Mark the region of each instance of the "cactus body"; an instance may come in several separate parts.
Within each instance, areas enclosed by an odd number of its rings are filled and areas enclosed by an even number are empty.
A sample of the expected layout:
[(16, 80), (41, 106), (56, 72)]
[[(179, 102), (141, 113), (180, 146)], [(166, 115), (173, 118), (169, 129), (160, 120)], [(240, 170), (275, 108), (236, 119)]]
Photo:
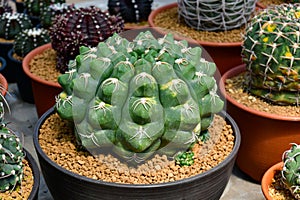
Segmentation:
[(192, 144), (198, 141), (198, 137), (210, 126), (213, 113), (219, 112), (223, 107), (223, 102), (216, 93), (216, 82), (213, 76), (217, 66), (201, 58), (202, 51), (200, 47), (191, 48), (186, 41), (175, 41), (170, 33), (157, 41), (149, 31), (141, 33), (131, 42), (115, 34), (104, 42), (100, 42), (96, 48), (82, 47), (80, 52), (75, 61), (71, 62), (69, 71), (58, 79), (64, 90), (57, 98), (56, 108), (61, 117), (75, 122), (77, 135), (81, 144), (88, 150), (100, 152), (107, 148), (113, 149), (115, 153), (125, 160), (139, 162), (143, 161), (157, 151), (173, 157), (177, 152), (188, 150)]
[(178, 12), (180, 17), (182, 17), (187, 25), (197, 30), (206, 31), (220, 31), (229, 30), (241, 27), (246, 24), (255, 10), (256, 0), (200, 0), (178, 0)]
[(0, 37), (5, 39), (7, 40), (11, 40), (15, 39), (15, 36), (24, 29), (32, 28), (32, 24), (30, 20), (26, 14), (20, 13), (4, 13), (4, 14), (0, 16)]
[(50, 5), (57, 3), (65, 3), (65, 0), (24, 0), (25, 7), (26, 9), (26, 13), (31, 16), (40, 16), (45, 8), (49, 6)]
[(299, 26), (300, 8), (298, 4), (283, 4), (263, 10), (253, 18), (247, 28), (242, 51), (243, 59), (247, 66), (247, 70), (249, 73), (247, 88), (250, 92), (276, 104), (287, 105), (298, 105), (300, 98), (299, 94), (300, 88), (300, 77), (299, 75), (300, 67)]
[(96, 7), (92, 6), (87, 8), (69, 9), (66, 13), (62, 15), (58, 15), (55, 19), (52, 26), (50, 28), (50, 35), (53, 49), (57, 51), (57, 56), (58, 60), (57, 64), (57, 68), (63, 73), (67, 70), (67, 66), (69, 61), (75, 58), (75, 56), (79, 54), (79, 47), (83, 45), (88, 46), (95, 46), (101, 41), (105, 40), (114, 33), (118, 33), (122, 31), (124, 26), (123, 20), (119, 17), (111, 16), (107, 13), (102, 11)]
[(149, 14), (151, 13), (153, 0), (143, 0), (137, 1), (133, 0), (129, 1), (125, 0), (109, 0), (108, 3), (108, 10), (111, 15), (116, 15), (120, 14), (126, 23), (127, 22), (131, 22), (135, 23), (145, 21), (149, 20), (148, 19)]
[(25, 57), (29, 52), (37, 47), (50, 42), (50, 38), (49, 34), (47, 30), (42, 28), (34, 28), (30, 29), (26, 29), (21, 32), (17, 35), (15, 40), (14, 43), (14, 53), (21, 57)]
[(300, 199), (300, 146), (296, 144), (292, 144), (292, 147), (288, 150), (284, 152), (282, 162), (283, 160), (284, 164), (282, 171), (282, 179), (283, 181), (289, 189), (290, 191), (296, 199)]

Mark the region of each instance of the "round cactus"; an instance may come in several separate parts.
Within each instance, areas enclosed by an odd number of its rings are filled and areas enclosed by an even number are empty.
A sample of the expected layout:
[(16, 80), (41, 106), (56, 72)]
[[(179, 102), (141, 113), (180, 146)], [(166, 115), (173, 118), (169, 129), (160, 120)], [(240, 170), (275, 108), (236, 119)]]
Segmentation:
[(246, 24), (255, 10), (256, 0), (222, 0), (224, 1), (216, 0), (178, 0), (178, 12), (180, 17), (182, 17), (186, 24), (191, 27), (197, 30), (204, 31), (224, 31), (239, 28)]
[(0, 193), (10, 189), (13, 189), (16, 185), (21, 183), (23, 175), (23, 164), (22, 162), (25, 155), (24, 155), (21, 142), (14, 132), (7, 128), (3, 120), (4, 112), (3, 104), (1, 101), (0, 106), (0, 119), (1, 123), (0, 128)]
[(148, 17), (151, 12), (151, 8), (153, 1), (154, 0), (149, 0), (137, 1), (133, 0), (129, 1), (123, 0), (109, 0), (108, 3), (108, 10), (111, 15), (116, 15), (121, 14), (121, 15), (125, 22), (131, 22), (136, 23), (146, 21), (148, 20)]
[(246, 63), (249, 76), (247, 79), (247, 89), (252, 93), (276, 104), (287, 105), (298, 105), (300, 98), (300, 78), (299, 74), (300, 68), (300, 48), (299, 44), (300, 26), (299, 20), (300, 14), (300, 5), (296, 4), (283, 4), (277, 6), (271, 7), (258, 13), (251, 21), (247, 28), (244, 40), (242, 53), (244, 62)]
[(30, 29), (26, 29), (21, 32), (17, 35), (14, 41), (14, 47), (13, 45), (14, 51), (14, 53), (21, 57), (25, 57), (29, 52), (37, 47), (50, 42), (50, 38), (49, 34), (47, 30), (42, 28), (34, 28)]
[(223, 102), (216, 93), (217, 87), (216, 82), (213, 76), (217, 66), (201, 57), (202, 49), (198, 47), (191, 48), (186, 41), (176, 41), (170, 33), (163, 38), (155, 39), (151, 32), (147, 31), (141, 33), (131, 42), (117, 34), (100, 43), (95, 48), (81, 47), (80, 54), (69, 64), (69, 71), (60, 76), (58, 80), (64, 90), (57, 98), (56, 108), (61, 118), (74, 121), (76, 126), (76, 133), (78, 140), (84, 147), (92, 152), (101, 152), (110, 147), (119, 156), (129, 162), (141, 162), (158, 151), (162, 154), (172, 156), (179, 152), (188, 150), (200, 138), (202, 133), (206, 132), (212, 121), (213, 114), (219, 112), (223, 107)]
[(29, 18), (26, 14), (20, 13), (4, 13), (4, 14), (0, 16), (0, 37), (5, 39), (8, 40), (13, 40), (18, 33), (25, 29), (32, 28), (33, 26)]
[(110, 16), (107, 12), (103, 12), (100, 8), (93, 6), (89, 6), (91, 7), (72, 9), (68, 10), (65, 14), (57, 16), (53, 22), (52, 26), (50, 28), (50, 35), (53, 49), (57, 51), (57, 68), (63, 73), (67, 70), (67, 66), (69, 61), (75, 58), (75, 56), (79, 54), (79, 47), (83, 45), (88, 46), (95, 46), (101, 41), (106, 39), (114, 33), (118, 33), (122, 31), (124, 26), (124, 23), (121, 17), (114, 16)]
[(65, 3), (65, 0), (24, 0), (25, 7), (26, 11), (27, 14), (31, 16), (41, 16), (42, 13), (44, 9), (50, 5), (57, 3)]
[(294, 144), (292, 144), (292, 147), (288, 150), (284, 152), (282, 160), (285, 163), (281, 172), (282, 174), (282, 179), (285, 184), (287, 187), (291, 192), (296, 199), (300, 199), (300, 145)]

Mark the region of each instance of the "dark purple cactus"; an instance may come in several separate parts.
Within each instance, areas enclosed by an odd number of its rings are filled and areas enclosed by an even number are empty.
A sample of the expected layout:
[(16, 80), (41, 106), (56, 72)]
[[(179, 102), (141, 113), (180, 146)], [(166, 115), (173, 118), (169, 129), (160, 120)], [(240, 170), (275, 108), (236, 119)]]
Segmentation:
[(148, 19), (148, 17), (151, 12), (152, 8), (151, 8), (153, 1), (154, 0), (109, 0), (108, 3), (108, 10), (110, 14), (114, 15), (121, 14), (121, 15), (125, 22), (132, 22), (136, 23), (149, 20)]
[(67, 69), (68, 62), (76, 57), (79, 53), (79, 47), (84, 45), (92, 47), (96, 46), (100, 42), (105, 40), (109, 37), (113, 35), (113, 33), (119, 33), (123, 30), (124, 26), (124, 22), (122, 18), (118, 16), (109, 15), (109, 13), (101, 11), (101, 9), (94, 6), (89, 6), (91, 7), (69, 9), (65, 14), (56, 16), (50, 29), (50, 33), (51, 41), (53, 49), (57, 51), (57, 68), (63, 74)]
[(2, 15), (2, 14), (7, 12), (12, 13), (12, 7), (8, 4), (8, 0), (0, 0), (0, 15)]

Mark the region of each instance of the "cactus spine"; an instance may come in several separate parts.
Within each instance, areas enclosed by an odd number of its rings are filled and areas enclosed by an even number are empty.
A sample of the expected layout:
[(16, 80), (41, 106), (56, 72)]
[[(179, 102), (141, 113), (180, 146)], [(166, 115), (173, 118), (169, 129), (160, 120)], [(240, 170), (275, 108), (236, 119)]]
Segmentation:
[(247, 28), (244, 40), (242, 53), (244, 62), (246, 63), (249, 74), (246, 85), (248, 90), (255, 95), (259, 96), (275, 104), (286, 105), (299, 105), (300, 95), (300, 78), (299, 74), (300, 68), (300, 57), (299, 36), (300, 30), (299, 26), (300, 8), (299, 4), (283, 4), (263, 10), (253, 18)]

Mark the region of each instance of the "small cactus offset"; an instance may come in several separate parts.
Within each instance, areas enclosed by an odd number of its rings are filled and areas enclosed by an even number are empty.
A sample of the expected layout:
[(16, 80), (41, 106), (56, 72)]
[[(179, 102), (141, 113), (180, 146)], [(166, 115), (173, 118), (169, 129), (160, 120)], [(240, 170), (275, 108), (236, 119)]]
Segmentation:
[(0, 118), (1, 122), (0, 129), (0, 193), (9, 190), (13, 190), (16, 186), (16, 185), (21, 183), (23, 175), (23, 164), (22, 162), (25, 156), (23, 152), (22, 145), (19, 139), (14, 132), (7, 128), (3, 120), (4, 112), (3, 104), (1, 101), (0, 106)]
[[(61, 118), (74, 121), (76, 128), (75, 132), (79, 143), (88, 150), (95, 152), (101, 152), (108, 148), (121, 158), (130, 163), (138, 163), (144, 161), (156, 152), (172, 157), (179, 152), (187, 151), (192, 145), (199, 141), (202, 132), (207, 130), (212, 122), (213, 115), (221, 110), (224, 104), (217, 94), (217, 85), (213, 76), (217, 66), (201, 57), (202, 51), (200, 47), (191, 48), (186, 41), (176, 41), (171, 34), (157, 40), (149, 31), (141, 33), (131, 42), (117, 34), (100, 43), (95, 48), (81, 47), (80, 54), (69, 64), (69, 71), (60, 76), (58, 80), (64, 90), (57, 98), (56, 109)], [(192, 158), (189, 154), (187, 159), (181, 159), (183, 163), (192, 164)]]
[(292, 144), (292, 147), (288, 150), (284, 152), (282, 160), (285, 163), (281, 172), (282, 174), (282, 179), (285, 184), (290, 191), (296, 199), (300, 199), (300, 145), (294, 144)]
[(25, 7), (26, 9), (26, 13), (31, 16), (41, 16), (42, 13), (44, 9), (50, 5), (57, 3), (65, 3), (65, 0), (24, 0)]
[(106, 12), (101, 11), (101, 9), (94, 6), (84, 8), (70, 9), (64, 14), (57, 16), (49, 30), (53, 48), (57, 53), (57, 68), (63, 73), (67, 70), (69, 61), (75, 58), (75, 56), (79, 54), (79, 47), (83, 45), (92, 47), (97, 45), (100, 41), (104, 41), (106, 39), (114, 33), (118, 33), (123, 31), (124, 23), (121, 17), (110, 15)]
[(12, 11), (13, 11), (11, 6), (9, 5), (8, 0), (0, 0), (0, 15), (4, 14), (5, 13), (12, 13)]
[(33, 26), (28, 16), (28, 15), (21, 13), (4, 13), (4, 14), (0, 16), (0, 38), (3, 38), (7, 40), (14, 40), (16, 35), (23, 30), (28, 28), (32, 28)]
[(180, 17), (184, 20), (186, 24), (194, 29), (202, 31), (224, 31), (242, 27), (244, 25), (247, 23), (253, 13), (254, 12), (257, 0), (221, 0), (177, 0), (178, 4), (178, 12)]
[(75, 8), (73, 4), (70, 5), (65, 3), (56, 3), (51, 5), (50, 5), (44, 8), (40, 18), (41, 18), (41, 23), (42, 27), (47, 29), (51, 26), (53, 21), (54, 21), (56, 15), (59, 15), (65, 13), (69, 9)]
[(116, 15), (121, 14), (121, 15), (125, 22), (129, 22), (136, 23), (146, 21), (148, 20), (148, 17), (152, 10), (152, 6), (153, 0), (137, 0), (139, 1), (133, 0), (129, 1), (127, 0), (109, 0), (108, 3), (108, 10), (111, 15)]
[(14, 47), (13, 45), (14, 51), (14, 53), (21, 57), (25, 57), (29, 52), (37, 47), (50, 42), (51, 41), (50, 38), (48, 30), (41, 28), (33, 28), (29, 29), (26, 29), (19, 33), (16, 37), (14, 41)]
[(242, 55), (249, 75), (247, 78), (246, 84), (247, 90), (253, 94), (261, 97), (275, 104), (284, 105), (299, 105), (300, 97), (300, 48), (299, 44), (300, 18), (300, 4), (281, 4), (281, 5), (270, 7), (264, 10), (262, 10), (255, 16), (253, 18), (247, 27), (243, 45)]

